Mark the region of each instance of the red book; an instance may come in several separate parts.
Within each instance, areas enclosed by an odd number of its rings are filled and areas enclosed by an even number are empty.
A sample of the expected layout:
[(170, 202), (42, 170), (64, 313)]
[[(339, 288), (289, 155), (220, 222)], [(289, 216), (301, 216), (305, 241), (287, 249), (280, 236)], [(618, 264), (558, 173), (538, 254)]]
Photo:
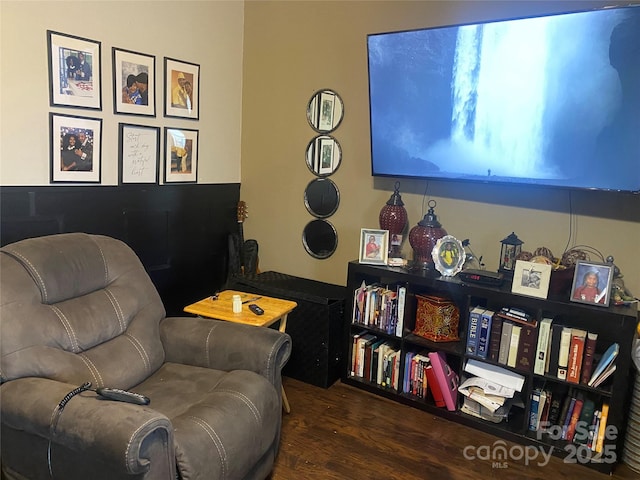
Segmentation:
[(440, 388), (432, 366), (428, 365), (424, 368), (427, 376), (427, 382), (428, 388), (431, 392), (436, 406), (441, 407), (447, 406), (446, 405), (442, 392)]
[(516, 368), (528, 372), (533, 371), (537, 346), (537, 328), (530, 325), (523, 324), (521, 330), (517, 353), (516, 364)]
[(448, 411), (455, 411), (457, 407), (457, 399), (458, 379), (457, 375), (446, 362), (445, 354), (442, 352), (429, 352), (428, 355), (445, 402)]
[(580, 383), (586, 384), (589, 382), (593, 369), (593, 356), (595, 352), (598, 334), (589, 332), (586, 339), (583, 359), (581, 379)]
[(567, 376), (567, 381), (573, 383), (579, 383), (581, 378), (581, 371), (586, 338), (587, 332), (583, 330), (574, 328), (571, 332), (571, 336)]
[(577, 422), (578, 422), (580, 417), (584, 402), (581, 396), (577, 396), (574, 407), (569, 424), (567, 430), (565, 439), (568, 441), (572, 441), (575, 434)]

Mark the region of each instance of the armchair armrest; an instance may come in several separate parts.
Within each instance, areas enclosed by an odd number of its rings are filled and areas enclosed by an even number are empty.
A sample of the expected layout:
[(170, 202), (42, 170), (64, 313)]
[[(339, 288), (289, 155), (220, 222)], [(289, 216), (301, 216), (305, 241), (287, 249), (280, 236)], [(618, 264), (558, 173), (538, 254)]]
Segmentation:
[[(56, 445), (61, 445), (83, 457), (95, 458), (111, 466), (115, 472), (137, 475), (143, 474), (150, 469), (150, 461), (146, 453), (151, 449), (149, 442), (162, 442), (163, 455), (166, 459), (168, 471), (175, 471), (175, 454), (173, 450), (173, 428), (168, 418), (149, 407), (101, 399), (93, 391), (85, 391), (71, 399), (60, 414), (51, 447), (51, 462), (55, 470), (56, 456)], [(43, 378), (27, 377), (10, 381), (0, 385), (1, 402), (0, 407), (2, 423), (11, 428), (47, 439), (51, 437), (51, 426), (56, 408), (65, 395), (78, 386)]]
[(211, 319), (187, 317), (169, 317), (164, 319), (160, 325), (161, 339), (165, 349), (165, 361), (186, 364), (228, 371), (242, 369), (256, 372), (268, 379), (273, 384), (279, 387), (281, 371), (291, 355), (291, 339), (289, 335), (270, 328), (263, 328)]

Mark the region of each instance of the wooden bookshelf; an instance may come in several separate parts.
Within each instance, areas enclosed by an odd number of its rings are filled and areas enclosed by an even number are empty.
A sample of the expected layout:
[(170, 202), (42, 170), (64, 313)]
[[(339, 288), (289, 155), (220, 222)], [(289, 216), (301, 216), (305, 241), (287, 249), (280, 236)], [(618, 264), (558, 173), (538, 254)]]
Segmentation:
[[(363, 264), (353, 261), (348, 264), (347, 295), (345, 310), (343, 382), (387, 398), (520, 444), (541, 447), (566, 461), (576, 460), (576, 451), (580, 456), (576, 463), (610, 474), (622, 457), (627, 413), (634, 381), (631, 346), (638, 319), (637, 308), (611, 306), (607, 308), (571, 302), (566, 298), (550, 295), (546, 300), (512, 293), (510, 283), (495, 287), (464, 283), (456, 277), (441, 277), (435, 272), (406, 270), (402, 268)], [(581, 383), (572, 383), (558, 378), (550, 372), (540, 375), (534, 374), (533, 369), (513, 368), (497, 362), (468, 354), (466, 350), (468, 313), (476, 306), (497, 311), (504, 307), (518, 308), (526, 312), (539, 324), (543, 318), (553, 318), (553, 323), (597, 333), (596, 356), (600, 355), (613, 343), (619, 344), (615, 373), (597, 388)], [(470, 375), (463, 370), (468, 359), (472, 358), (490, 365), (496, 365), (524, 376), (524, 385), (520, 393), (524, 408), (512, 407), (507, 421), (495, 423), (461, 412), (464, 396), (458, 392), (456, 411), (436, 406), (432, 396), (419, 397), (403, 391), (406, 352), (441, 351), (445, 353), (447, 362), (461, 379)], [(556, 438), (552, 435), (529, 430), (532, 391), (540, 388), (548, 388), (561, 392), (570, 388), (599, 405), (604, 402), (609, 405), (607, 425), (615, 427), (617, 435), (604, 441), (605, 455), (587, 451), (578, 444)], [(354, 295), (363, 283), (367, 285), (377, 285), (392, 290), (402, 286), (406, 291), (402, 329), (396, 333), (381, 330), (377, 324), (354, 323)], [(392, 343), (399, 351), (397, 373), (398, 390), (352, 374), (354, 333), (365, 332)], [(458, 341), (434, 342), (414, 334), (417, 296), (434, 295), (451, 300), (459, 310)], [(538, 328), (534, 339), (537, 344)]]

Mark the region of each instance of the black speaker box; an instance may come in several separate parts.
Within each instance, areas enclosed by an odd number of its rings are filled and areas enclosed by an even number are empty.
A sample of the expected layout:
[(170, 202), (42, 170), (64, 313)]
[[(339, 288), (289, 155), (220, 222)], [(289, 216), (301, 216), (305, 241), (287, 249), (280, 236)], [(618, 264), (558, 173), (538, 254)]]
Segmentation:
[(342, 357), (342, 326), (346, 292), (346, 287), (311, 280), (271, 271), (254, 275), (233, 277), (226, 285), (230, 289), (294, 301), (299, 305), (288, 315), (286, 332), (292, 337), (292, 354), (283, 371), (283, 375), (324, 388), (331, 386), (340, 376), (340, 365)]

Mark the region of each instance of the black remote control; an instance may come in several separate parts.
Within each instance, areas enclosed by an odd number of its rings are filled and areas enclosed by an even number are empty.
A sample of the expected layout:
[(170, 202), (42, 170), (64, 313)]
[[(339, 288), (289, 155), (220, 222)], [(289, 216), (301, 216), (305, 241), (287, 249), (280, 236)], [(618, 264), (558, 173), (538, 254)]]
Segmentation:
[(150, 403), (150, 399), (143, 395), (119, 389), (105, 387), (101, 387), (96, 389), (96, 393), (103, 397), (108, 399), (113, 400), (137, 404), (140, 405), (147, 405)]
[(262, 308), (255, 304), (251, 304), (247, 307), (255, 314), (257, 315), (261, 315), (265, 312), (264, 311)]

